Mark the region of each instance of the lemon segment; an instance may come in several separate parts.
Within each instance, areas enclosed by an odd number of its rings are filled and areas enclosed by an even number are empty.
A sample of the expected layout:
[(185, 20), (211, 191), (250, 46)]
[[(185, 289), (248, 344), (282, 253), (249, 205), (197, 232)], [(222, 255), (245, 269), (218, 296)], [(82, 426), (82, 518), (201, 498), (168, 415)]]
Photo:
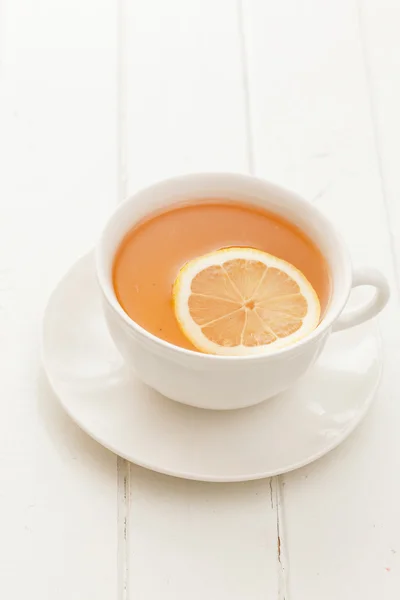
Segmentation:
[(175, 316), (184, 335), (201, 352), (220, 355), (237, 356), (272, 353), (277, 349), (297, 342), (312, 332), (318, 325), (321, 311), (318, 297), (312, 286), (303, 274), (290, 263), (259, 250), (251, 248), (227, 248), (198, 257), (184, 265), (179, 272), (173, 287), (173, 301)]

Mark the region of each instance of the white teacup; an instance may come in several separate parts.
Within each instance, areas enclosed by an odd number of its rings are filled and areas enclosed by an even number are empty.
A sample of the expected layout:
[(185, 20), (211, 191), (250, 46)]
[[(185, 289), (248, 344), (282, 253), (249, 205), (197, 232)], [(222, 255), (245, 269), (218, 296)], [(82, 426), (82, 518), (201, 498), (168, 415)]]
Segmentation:
[[(347, 249), (329, 221), (312, 205), (291, 192), (251, 176), (221, 173), (207, 173), (188, 175), (163, 181), (139, 192), (121, 205), (111, 217), (102, 235), (96, 250), (96, 269), (103, 300), (104, 313), (112, 338), (123, 357), (145, 383), (169, 398), (192, 406), (209, 409), (235, 409), (257, 404), (290, 387), (311, 367), (322, 350), (330, 334), (359, 324), (375, 316), (383, 309), (389, 298), (389, 288), (385, 277), (375, 269), (363, 268), (353, 272)], [(116, 298), (112, 281), (112, 270), (115, 254), (125, 234), (138, 222), (155, 211), (186, 201), (208, 198), (229, 198), (264, 208), (281, 215), (301, 228), (316, 244), (322, 252), (329, 266), (332, 280), (332, 292), (329, 304), (321, 323), (312, 333), (299, 342), (267, 355), (230, 357), (201, 354), (175, 346), (154, 336), (132, 320), (124, 311)], [(375, 287), (373, 298), (358, 309), (343, 311), (352, 288), (365, 285)]]

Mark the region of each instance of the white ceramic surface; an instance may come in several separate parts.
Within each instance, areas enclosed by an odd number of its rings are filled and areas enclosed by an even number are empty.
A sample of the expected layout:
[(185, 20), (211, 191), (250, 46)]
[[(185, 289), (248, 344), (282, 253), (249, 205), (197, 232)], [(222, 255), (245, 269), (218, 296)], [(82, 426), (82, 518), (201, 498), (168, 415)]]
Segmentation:
[[(127, 363), (144, 382), (167, 397), (195, 407), (214, 409), (236, 409), (255, 405), (288, 389), (314, 364), (332, 331), (345, 329), (359, 324), (377, 315), (387, 303), (390, 293), (386, 278), (375, 269), (365, 268), (353, 272), (349, 255), (343, 241), (327, 218), (310, 203), (288, 190), (261, 179), (242, 174), (224, 173), (196, 173), (164, 180), (140, 191), (122, 204), (109, 219), (97, 246), (95, 254), (96, 270), (102, 297), (104, 312), (111, 336)], [(317, 328), (298, 342), (273, 351), (245, 356), (222, 356), (208, 355), (177, 347), (151, 334), (132, 320), (124, 311), (116, 296), (112, 279), (112, 272), (116, 251), (128, 231), (149, 214), (185, 202), (219, 198), (226, 198), (269, 210), (293, 222), (310, 236), (323, 253), (329, 268), (331, 279), (331, 297), (324, 316)], [(359, 307), (344, 311), (351, 289), (360, 286), (371, 286), (375, 288), (372, 298)]]
[(381, 369), (381, 356), (375, 327), (370, 324), (333, 336), (324, 352), (310, 373), (291, 390), (257, 406), (235, 411), (210, 411), (182, 405), (162, 396), (144, 384), (125, 366), (108, 333), (102, 312), (94, 272), (92, 255), (87, 255), (76, 263), (54, 291), (47, 308), (44, 320), (44, 362), (48, 377), (64, 408), (81, 427), (99, 442), (130, 461), (157, 471), (185, 478), (212, 481), (237, 481), (261, 478), (288, 471), (315, 460), (340, 443), (355, 427), (367, 410), (377, 386)]

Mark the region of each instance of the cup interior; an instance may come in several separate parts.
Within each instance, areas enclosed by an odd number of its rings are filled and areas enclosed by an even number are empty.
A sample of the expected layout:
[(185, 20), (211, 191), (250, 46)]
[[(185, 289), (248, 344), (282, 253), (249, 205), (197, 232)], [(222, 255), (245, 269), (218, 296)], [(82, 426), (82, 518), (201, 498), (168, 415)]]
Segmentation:
[[(153, 213), (184, 202), (220, 198), (227, 198), (253, 206), (260, 207), (283, 217), (301, 229), (317, 246), (327, 262), (331, 277), (331, 297), (324, 315), (317, 329), (305, 340), (331, 325), (341, 312), (347, 300), (351, 287), (352, 274), (350, 260), (345, 246), (332, 225), (313, 205), (291, 192), (268, 182), (247, 175), (210, 173), (189, 175), (170, 179), (156, 184), (137, 193), (121, 205), (110, 218), (103, 232), (96, 250), (96, 266), (99, 283), (106, 300), (116, 312), (120, 314), (129, 325), (147, 336), (154, 337), (129, 318), (123, 310), (116, 297), (112, 281), (112, 271), (116, 253), (124, 237), (134, 225)], [(176, 348), (172, 344), (156, 339), (161, 343)], [(180, 351), (191, 352), (180, 347)]]

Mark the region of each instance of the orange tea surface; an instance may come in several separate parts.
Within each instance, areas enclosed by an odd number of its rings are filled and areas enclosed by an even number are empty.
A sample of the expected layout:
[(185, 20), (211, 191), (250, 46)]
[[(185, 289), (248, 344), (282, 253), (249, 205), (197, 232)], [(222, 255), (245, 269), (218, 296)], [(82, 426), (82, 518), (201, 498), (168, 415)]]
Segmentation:
[(279, 216), (256, 208), (223, 200), (216, 200), (178, 206), (149, 217), (134, 227), (125, 237), (116, 255), (113, 273), (113, 283), (118, 300), (125, 311), (131, 318), (149, 332), (173, 344), (192, 350), (196, 350), (181, 330), (175, 317), (172, 299), (173, 285), (180, 269), (187, 261), (222, 248), (237, 247), (250, 247), (267, 252), (292, 264), (304, 274), (313, 287), (318, 296), (323, 314), (330, 296), (330, 279), (328, 267), (320, 251), (302, 231)]

